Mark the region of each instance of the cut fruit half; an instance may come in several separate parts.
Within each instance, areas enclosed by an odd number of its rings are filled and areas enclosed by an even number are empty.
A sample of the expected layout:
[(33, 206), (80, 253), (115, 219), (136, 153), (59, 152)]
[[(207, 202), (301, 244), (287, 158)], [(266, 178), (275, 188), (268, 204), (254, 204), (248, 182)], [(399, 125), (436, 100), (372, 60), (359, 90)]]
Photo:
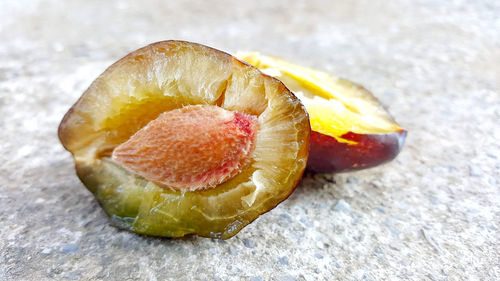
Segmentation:
[(277, 58), (266, 56), (254, 52), (252, 53), (241, 53), (236, 55), (242, 60), (255, 66), (263, 72), (279, 79), (303, 102), (309, 114), (312, 132), (310, 153), (308, 163), (308, 169), (317, 172), (338, 172), (362, 169), (375, 166), (389, 161), (395, 158), (402, 148), (407, 132), (399, 126), (373, 95), (362, 87), (347, 80), (319, 71), (293, 64)]
[(73, 154), (78, 176), (87, 188), (94, 194), (115, 225), (138, 233), (158, 236), (179, 237), (190, 234), (223, 239), (233, 236), (246, 225), (274, 207), (289, 196), (298, 183), (307, 163), (310, 132), (310, 123), (304, 106), (279, 80), (263, 74), (254, 67), (240, 61), (228, 54), (202, 45), (180, 41), (165, 41), (152, 44), (131, 53), (115, 63), (96, 79), (66, 114), (59, 127), (59, 137), (64, 147)]

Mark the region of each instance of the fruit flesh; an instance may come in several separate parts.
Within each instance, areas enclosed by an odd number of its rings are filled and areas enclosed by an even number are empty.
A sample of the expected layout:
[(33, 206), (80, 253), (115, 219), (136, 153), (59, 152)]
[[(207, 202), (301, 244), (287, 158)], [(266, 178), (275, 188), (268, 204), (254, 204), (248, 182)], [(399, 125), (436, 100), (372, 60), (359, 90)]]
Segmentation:
[(112, 156), (112, 160), (160, 186), (181, 191), (191, 191), (212, 188), (218, 185), (237, 174), (246, 163), (254, 145), (257, 121), (255, 116), (228, 111), (216, 106), (208, 105), (200, 105), (196, 106), (189, 106), (163, 113), (140, 130), (134, 134), (131, 138), (114, 149)]
[(308, 169), (317, 172), (338, 172), (362, 169), (375, 166), (391, 160), (396, 157), (403, 145), (407, 133), (396, 123), (373, 95), (362, 87), (351, 82), (323, 72), (295, 65), (280, 59), (266, 56), (255, 53), (241, 53), (238, 57), (255, 66), (265, 73), (281, 80), (304, 104), (309, 114), (312, 129), (311, 148)]
[[(63, 146), (73, 154), (78, 176), (89, 190), (94, 194), (115, 225), (141, 234), (176, 237), (192, 234), (216, 238), (230, 238), (261, 214), (268, 211), (288, 197), (298, 182), (306, 166), (310, 133), (309, 121), (304, 107), (280, 81), (262, 74), (255, 68), (242, 62), (227, 54), (202, 45), (179, 41), (165, 41), (153, 44), (133, 52), (111, 66), (95, 81), (65, 116), (59, 128), (59, 136)], [(245, 164), (237, 174), (213, 188), (190, 191), (182, 191), (163, 188), (141, 176), (115, 163), (111, 158), (113, 150), (162, 113), (190, 105), (204, 105), (217, 106), (225, 110), (255, 117), (257, 126), (253, 149)]]

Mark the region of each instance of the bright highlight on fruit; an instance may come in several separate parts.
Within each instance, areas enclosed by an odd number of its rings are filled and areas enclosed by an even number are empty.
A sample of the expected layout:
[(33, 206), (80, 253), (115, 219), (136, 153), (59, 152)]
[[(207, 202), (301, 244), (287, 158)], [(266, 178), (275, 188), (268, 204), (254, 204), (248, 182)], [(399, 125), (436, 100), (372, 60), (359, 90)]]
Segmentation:
[(93, 193), (116, 226), (143, 234), (172, 237), (179, 237), (190, 234), (223, 239), (231, 237), (260, 215), (270, 210), (289, 196), (298, 183), (307, 163), (310, 134), (310, 124), (304, 105), (278, 80), (263, 74), (255, 68), (223, 52), (198, 44), (179, 41), (165, 41), (152, 44), (131, 53), (115, 63), (96, 79), (66, 114), (59, 127), (59, 137), (63, 145), (74, 157), (77, 174), (86, 187)]
[(375, 166), (389, 161), (395, 158), (401, 149), (407, 134), (405, 130), (400, 127), (372, 94), (362, 87), (351, 82), (320, 71), (295, 65), (278, 58), (265, 56), (258, 53), (241, 53), (237, 57), (255, 66), (265, 73), (281, 80), (304, 104), (309, 114), (312, 129), (310, 155), (308, 162), (308, 169), (318, 172), (338, 172), (361, 169)]

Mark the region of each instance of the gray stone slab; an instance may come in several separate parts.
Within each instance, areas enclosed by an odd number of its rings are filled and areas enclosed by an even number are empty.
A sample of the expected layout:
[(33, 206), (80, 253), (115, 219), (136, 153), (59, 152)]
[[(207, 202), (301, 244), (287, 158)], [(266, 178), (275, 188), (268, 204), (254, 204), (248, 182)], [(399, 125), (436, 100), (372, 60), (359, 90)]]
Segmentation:
[[(494, 1), (200, 1), (37, 1), (1, 1), (0, 6), (0, 235), (0, 280), (388, 280), (500, 280), (500, 275), (500, 127), (500, 4)], [(149, 43), (167, 39), (183, 39), (206, 44), (226, 51), (255, 50), (328, 71), (363, 84), (374, 92), (409, 134), (406, 145), (396, 161), (370, 170), (336, 175), (306, 175), (298, 188), (289, 199), (248, 226), (234, 238), (224, 241), (193, 237), (174, 240), (140, 236), (113, 228), (96, 201), (75, 176), (71, 157), (58, 142), (56, 129), (64, 113), (97, 75), (113, 62), (130, 51)]]

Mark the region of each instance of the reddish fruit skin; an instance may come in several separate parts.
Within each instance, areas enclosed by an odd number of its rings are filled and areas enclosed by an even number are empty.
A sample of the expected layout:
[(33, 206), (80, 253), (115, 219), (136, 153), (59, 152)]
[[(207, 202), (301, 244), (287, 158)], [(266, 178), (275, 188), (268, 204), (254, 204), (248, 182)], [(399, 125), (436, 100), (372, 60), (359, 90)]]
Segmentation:
[(307, 169), (313, 172), (322, 173), (344, 172), (358, 170), (376, 166), (394, 159), (399, 153), (406, 139), (407, 131), (401, 130), (396, 132), (385, 134), (358, 134), (349, 132), (341, 136), (344, 139), (356, 142), (356, 144), (350, 144), (337, 141), (334, 137), (329, 136), (313, 131), (311, 133), (311, 143)]

